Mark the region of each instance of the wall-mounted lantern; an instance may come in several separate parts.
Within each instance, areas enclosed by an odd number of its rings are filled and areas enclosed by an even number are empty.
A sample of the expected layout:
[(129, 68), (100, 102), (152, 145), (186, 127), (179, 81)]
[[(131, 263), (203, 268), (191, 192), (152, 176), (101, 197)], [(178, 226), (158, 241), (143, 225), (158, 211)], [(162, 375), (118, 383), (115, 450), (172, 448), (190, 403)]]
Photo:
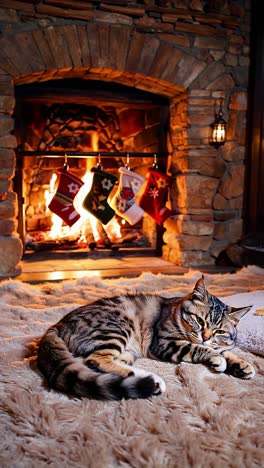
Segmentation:
[(214, 122), (210, 125), (211, 129), (211, 134), (209, 140), (209, 141), (211, 145), (216, 147), (217, 148), (225, 143), (226, 139), (226, 127), (227, 123), (226, 122), (223, 118), (223, 113), (222, 108), (223, 98), (220, 98), (220, 104), (218, 112), (215, 114), (215, 118)]

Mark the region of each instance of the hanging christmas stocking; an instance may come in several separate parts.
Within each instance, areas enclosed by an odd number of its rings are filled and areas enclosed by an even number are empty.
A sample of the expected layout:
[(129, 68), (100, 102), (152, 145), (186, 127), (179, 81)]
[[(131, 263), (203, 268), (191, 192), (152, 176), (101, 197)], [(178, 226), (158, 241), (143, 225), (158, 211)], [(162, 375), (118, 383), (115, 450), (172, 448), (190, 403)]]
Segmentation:
[(135, 197), (142, 185), (144, 181), (143, 177), (136, 173), (129, 170), (125, 167), (119, 167), (120, 176), (118, 189), (111, 201), (111, 205), (119, 216), (123, 218), (131, 225), (136, 224), (140, 220), (144, 213), (143, 209), (139, 207), (135, 201)]
[(83, 207), (92, 214), (98, 219), (105, 225), (110, 221), (115, 214), (115, 212), (108, 203), (107, 199), (114, 186), (115, 182), (119, 179), (114, 175), (106, 172), (100, 169), (93, 168), (90, 170), (94, 173), (92, 186), (90, 191), (85, 198), (83, 202)]
[(48, 208), (62, 219), (68, 226), (72, 226), (80, 217), (80, 214), (76, 210), (73, 205), (73, 201), (80, 189), (83, 184), (82, 180), (81, 180), (69, 171), (63, 170), (60, 175), (59, 184), (56, 193), (49, 204)]
[(147, 175), (147, 184), (144, 191), (139, 201), (139, 206), (151, 216), (155, 220), (157, 224), (162, 225), (165, 220), (170, 216), (176, 213), (169, 209), (165, 206), (167, 199), (169, 186), (172, 179), (167, 175), (155, 169), (149, 169)]

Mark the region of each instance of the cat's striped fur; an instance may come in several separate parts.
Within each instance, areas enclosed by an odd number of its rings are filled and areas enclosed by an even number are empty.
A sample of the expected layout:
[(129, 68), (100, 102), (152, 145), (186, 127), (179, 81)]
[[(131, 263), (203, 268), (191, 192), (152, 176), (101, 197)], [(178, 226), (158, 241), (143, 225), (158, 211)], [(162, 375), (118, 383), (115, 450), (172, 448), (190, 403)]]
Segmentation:
[(203, 363), (218, 372), (228, 372), (239, 378), (248, 379), (254, 375), (253, 367), (229, 351), (235, 346), (236, 332), (236, 323), (250, 308), (234, 309), (226, 305), (214, 296), (208, 293), (202, 277), (195, 285), (193, 292), (183, 298), (165, 298), (154, 294), (130, 294), (101, 299), (72, 311), (48, 330), (40, 342), (38, 353), (38, 366), (46, 378), (50, 387), (73, 396), (101, 399), (145, 398), (165, 392), (165, 382), (157, 375), (133, 367), (134, 360), (142, 356), (177, 363), (182, 362)]

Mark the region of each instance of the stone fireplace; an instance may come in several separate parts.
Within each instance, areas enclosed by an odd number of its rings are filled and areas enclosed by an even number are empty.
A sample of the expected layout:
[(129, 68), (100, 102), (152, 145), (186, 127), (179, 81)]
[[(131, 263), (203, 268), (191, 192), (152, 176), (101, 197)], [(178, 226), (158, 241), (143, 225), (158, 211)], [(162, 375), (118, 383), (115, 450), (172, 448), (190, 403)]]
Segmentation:
[[(105, 83), (97, 81), (74, 80), (53, 80), (36, 84), (19, 86), (15, 90), (16, 104), (14, 114), (17, 143), (17, 168), (14, 183), (17, 189), (19, 212), (18, 216), (20, 237), (24, 242), (24, 250), (28, 253), (43, 250), (63, 249), (67, 250), (84, 248), (86, 253), (90, 250), (106, 247), (117, 250), (126, 248), (161, 255), (162, 229), (146, 212), (139, 221), (130, 223), (117, 214), (109, 225), (103, 226), (100, 220), (93, 219), (89, 221), (90, 213), (82, 209), (81, 199), (79, 208), (83, 218), (71, 228), (63, 225), (62, 221), (53, 216), (47, 205), (49, 191), (55, 192), (59, 177), (65, 166), (76, 176), (85, 180), (87, 171), (90, 173), (89, 182), (77, 198), (84, 198), (91, 185), (92, 174), (90, 170), (98, 165), (119, 179), (119, 168), (125, 166), (132, 172), (140, 175), (145, 180), (148, 169), (157, 166), (159, 170), (166, 173), (167, 162), (166, 141), (166, 131), (168, 124), (168, 111), (169, 101), (156, 95), (120, 85), (116, 86), (110, 83), (105, 88)], [(118, 189), (117, 181), (109, 196), (109, 204)], [(54, 176), (57, 182), (54, 187), (49, 188)], [(62, 229), (54, 228), (53, 222), (62, 225)]]
[[(180, 208), (181, 214), (169, 217), (163, 225), (161, 254), (163, 258), (177, 265), (194, 266), (213, 264), (220, 251), (240, 237), (243, 231), (244, 185), (246, 149), (247, 107), (250, 42), (250, 3), (245, 0), (224, 2), (176, 1), (105, 1), (73, 2), (65, 0), (30, 2), (2, 0), (0, 8), (1, 37), (0, 42), (0, 252), (1, 256), (0, 275), (4, 277), (19, 275), (23, 248), (20, 195), (22, 191), (15, 173), (20, 171), (21, 129), (26, 127), (30, 107), (21, 112), (19, 97), (23, 88), (29, 89), (67, 80), (84, 83), (87, 89), (92, 89), (92, 82), (101, 83), (105, 92), (111, 85), (155, 97), (163, 103), (159, 108), (159, 138), (152, 142), (147, 130), (137, 149), (145, 153), (154, 151), (166, 155), (164, 167), (173, 178), (169, 203), (172, 208)], [(224, 119), (228, 122), (227, 142), (219, 150), (209, 145), (210, 126), (220, 98), (223, 98)], [(52, 103), (63, 103), (63, 92)], [(143, 160), (145, 165), (149, 165), (149, 160)]]

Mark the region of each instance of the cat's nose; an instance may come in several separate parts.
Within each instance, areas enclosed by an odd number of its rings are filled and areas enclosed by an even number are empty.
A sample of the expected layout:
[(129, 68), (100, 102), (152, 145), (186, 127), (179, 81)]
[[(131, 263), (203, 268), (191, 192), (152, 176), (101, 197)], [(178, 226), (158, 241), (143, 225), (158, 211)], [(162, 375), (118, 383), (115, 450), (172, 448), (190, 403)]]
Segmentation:
[(203, 331), (202, 335), (203, 341), (206, 341), (210, 339), (212, 335), (210, 331), (206, 329), (206, 330)]

